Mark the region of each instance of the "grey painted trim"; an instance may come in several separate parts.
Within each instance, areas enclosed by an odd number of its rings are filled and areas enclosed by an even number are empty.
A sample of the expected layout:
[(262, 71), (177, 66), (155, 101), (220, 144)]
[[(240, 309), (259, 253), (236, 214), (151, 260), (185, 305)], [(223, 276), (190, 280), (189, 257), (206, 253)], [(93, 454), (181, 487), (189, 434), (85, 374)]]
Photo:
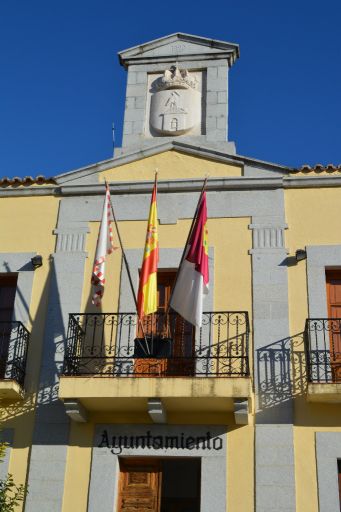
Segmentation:
[[(56, 232), (61, 239), (61, 243), (57, 245), (57, 252), (52, 255), (52, 260), (49, 283), (49, 292), (43, 342), (43, 350), (33, 438), (31, 450), (28, 479), (29, 493), (26, 500), (25, 512), (33, 512), (44, 510), (51, 512), (60, 512), (62, 508), (67, 452), (69, 441), (69, 430), (70, 418), (65, 414), (65, 409), (58, 397), (59, 377), (63, 365), (65, 344), (69, 313), (75, 310), (80, 311), (84, 278), (84, 272), (86, 253), (80, 249), (84, 246), (87, 223), (76, 220), (77, 201), (70, 202), (67, 197), (61, 201)], [(62, 243), (63, 237), (67, 243)]]
[[(284, 187), (281, 178), (232, 178), (210, 178), (207, 183), (206, 190), (224, 191), (225, 190), (272, 190)], [(158, 193), (194, 192), (202, 190), (203, 179), (182, 179), (180, 180), (163, 180), (158, 182)], [(135, 194), (150, 193), (154, 181), (142, 181), (140, 182), (110, 182), (110, 189), (112, 194)], [(103, 195), (104, 187), (102, 183), (97, 185), (69, 185), (60, 187), (62, 196), (91, 195)]]
[(50, 186), (46, 187), (42, 186), (34, 186), (36, 187), (14, 188), (9, 187), (7, 188), (0, 188), (0, 197), (8, 197), (29, 196), (35, 196), (58, 195), (58, 186)]
[(331, 176), (327, 175), (325, 176), (309, 176), (295, 177), (285, 178), (284, 182), (284, 188), (324, 188), (341, 187), (341, 176)]
[(328, 314), (326, 288), (326, 282), (325, 271), (327, 267), (332, 268), (339, 267), (341, 270), (341, 245), (321, 245), (317, 246), (306, 246), (307, 256), (307, 276), (308, 296), (309, 318), (327, 318)]
[(295, 479), (294, 454), (293, 429), (293, 425), (272, 425), (255, 425), (255, 455), (257, 463), (255, 468), (256, 488), (256, 512), (294, 512), (296, 508)]
[(110, 438), (114, 435), (135, 436), (145, 435), (146, 431), (150, 431), (152, 435), (181, 435), (182, 432), (189, 436), (205, 436), (209, 430), (214, 436), (220, 436), (223, 440), (222, 450), (216, 451), (211, 451), (200, 449), (191, 450), (187, 449), (166, 448), (161, 450), (137, 448), (123, 448), (121, 456), (139, 456), (166, 457), (180, 456), (185, 457), (200, 457), (202, 466), (201, 485), (201, 510), (208, 512), (226, 512), (226, 467), (227, 445), (226, 427), (203, 425), (169, 425), (165, 426), (157, 425), (119, 425), (98, 425), (96, 429), (94, 447), (92, 453), (92, 460), (90, 480), (88, 512), (98, 512), (98, 503), (101, 503), (101, 512), (116, 512), (117, 488), (119, 469), (119, 457), (115, 455), (106, 447), (99, 447), (102, 438), (101, 434), (104, 429), (108, 430)]
[(4, 458), (0, 464), (0, 479), (5, 479), (8, 473), (9, 469), (9, 465), (11, 452), (13, 444), (14, 433), (14, 429), (2, 429), (4, 430), (0, 430), (0, 441), (3, 442), (8, 443), (8, 445), (6, 449)]
[(29, 318), (29, 313), (32, 291), (33, 284), (34, 270), (30, 259), (38, 253), (31, 252), (33, 253), (0, 253), (0, 273), (4, 273), (9, 272), (18, 273), (17, 288), (14, 306), (14, 314), (13, 316), (14, 320), (20, 321), (25, 325), (27, 325)]
[(339, 491), (338, 482), (337, 459), (341, 459), (341, 432), (316, 432), (315, 436), (316, 442), (317, 477), (318, 486), (319, 508), (319, 512), (334, 512), (339, 510)]
[[(248, 174), (240, 177), (222, 178), (210, 178), (207, 187), (208, 190), (250, 190), (258, 189), (265, 190), (270, 190), (278, 188), (291, 189), (295, 189), (336, 188), (341, 187), (341, 176), (325, 176), (321, 177), (309, 176), (305, 176), (300, 178), (282, 177), (277, 175), (267, 176), (271, 169), (267, 168), (260, 169), (254, 166), (254, 172), (248, 171)], [(24, 189), (9, 189), (0, 190), (0, 197), (40, 196), (53, 195), (57, 196), (82, 195), (92, 195), (103, 194), (103, 184), (92, 183), (91, 179), (89, 184), (84, 184), (84, 181), (87, 176), (92, 176), (90, 172), (81, 177), (72, 177), (68, 180), (60, 180), (61, 186), (46, 188), (31, 187)], [(159, 182), (158, 190), (161, 192), (196, 191), (201, 189), (202, 180), (183, 180), (163, 180)], [(112, 182), (112, 193), (126, 194), (131, 193), (141, 193), (150, 188), (151, 181), (143, 181), (139, 182)], [(116, 168), (112, 160), (104, 169), (98, 169), (94, 172), (101, 172), (107, 169)], [(63, 183), (80, 179), (80, 184), (64, 185)], [(234, 165), (239, 165), (239, 162), (228, 162), (230, 158), (225, 161)], [(280, 171), (280, 166), (278, 169), (274, 168), (274, 172)], [(215, 160), (219, 161), (218, 157)]]

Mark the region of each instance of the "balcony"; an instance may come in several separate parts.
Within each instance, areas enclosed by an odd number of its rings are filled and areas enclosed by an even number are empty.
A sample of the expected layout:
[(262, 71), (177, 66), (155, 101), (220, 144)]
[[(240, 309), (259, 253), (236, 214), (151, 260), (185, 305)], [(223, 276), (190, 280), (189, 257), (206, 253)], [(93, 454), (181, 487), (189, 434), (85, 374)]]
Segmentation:
[(305, 341), (307, 365), (308, 386), (307, 391), (307, 398), (309, 402), (337, 403), (341, 403), (341, 318), (326, 318), (322, 319), (307, 319), (305, 330)]
[(0, 398), (3, 399), (17, 400), (23, 398), (24, 390), (23, 390), (25, 375), (27, 352), (30, 337), (30, 333), (21, 322), (15, 321), (8, 322), (0, 321)]
[(202, 320), (202, 328), (195, 329), (176, 313), (172, 312), (166, 316), (163, 312), (150, 315), (140, 326), (136, 313), (70, 314), (63, 374), (60, 384), (59, 397), (65, 401), (77, 400), (88, 410), (99, 410), (142, 411), (146, 409), (148, 400), (157, 397), (168, 410), (201, 411), (206, 408), (217, 411), (233, 411), (235, 401), (247, 400), (251, 393), (249, 365), (249, 322), (247, 312), (204, 312)]

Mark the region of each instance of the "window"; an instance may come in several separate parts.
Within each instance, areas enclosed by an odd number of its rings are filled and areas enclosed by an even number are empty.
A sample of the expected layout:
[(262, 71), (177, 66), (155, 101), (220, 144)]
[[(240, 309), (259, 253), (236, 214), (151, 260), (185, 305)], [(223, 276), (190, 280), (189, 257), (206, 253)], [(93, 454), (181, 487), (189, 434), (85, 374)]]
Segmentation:
[(178, 120), (177, 118), (173, 118), (171, 121), (171, 130), (173, 131), (177, 131), (178, 129)]
[(17, 274), (0, 274), (0, 378), (4, 378), (5, 374), (11, 331), (11, 323), (13, 315), (14, 305), (17, 283)]
[(334, 381), (341, 381), (341, 270), (327, 270), (326, 273), (327, 301), (328, 299), (328, 315), (329, 319), (336, 319), (328, 322), (330, 349), (330, 360), (332, 375)]

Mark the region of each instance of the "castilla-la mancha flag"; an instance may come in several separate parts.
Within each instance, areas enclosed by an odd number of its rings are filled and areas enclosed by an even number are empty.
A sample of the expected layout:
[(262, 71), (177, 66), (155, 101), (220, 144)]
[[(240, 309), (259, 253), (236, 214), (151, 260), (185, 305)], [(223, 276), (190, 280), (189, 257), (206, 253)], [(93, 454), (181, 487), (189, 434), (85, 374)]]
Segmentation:
[(140, 276), (137, 302), (139, 307), (137, 309), (139, 318), (157, 311), (157, 268), (159, 256), (157, 220), (157, 183), (155, 178), (155, 182), (152, 194), (148, 223), (146, 239), (142, 265)]
[(92, 303), (97, 306), (100, 306), (104, 292), (105, 278), (105, 264), (107, 255), (111, 254), (116, 247), (113, 246), (113, 237), (111, 225), (111, 202), (109, 185), (106, 183), (106, 191), (101, 221), (97, 243), (96, 252), (91, 282), (94, 287), (94, 291), (92, 299)]
[(202, 323), (203, 300), (204, 295), (208, 293), (209, 278), (208, 255), (208, 246), (207, 217), (206, 192), (203, 192), (199, 206), (192, 233), (185, 251), (185, 256), (179, 269), (178, 274), (170, 305), (176, 311), (186, 320), (197, 327), (201, 327)]

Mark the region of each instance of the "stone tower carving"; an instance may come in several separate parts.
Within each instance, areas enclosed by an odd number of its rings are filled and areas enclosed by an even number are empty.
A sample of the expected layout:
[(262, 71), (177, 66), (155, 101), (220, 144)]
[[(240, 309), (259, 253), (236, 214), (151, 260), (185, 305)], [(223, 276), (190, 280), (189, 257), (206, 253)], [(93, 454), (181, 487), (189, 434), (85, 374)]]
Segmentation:
[(228, 141), (227, 123), (228, 119), (228, 71), (240, 54), (238, 45), (186, 34), (176, 33), (118, 53), (121, 64), (128, 70), (128, 74), (122, 147), (115, 151), (115, 155), (148, 147), (175, 139), (187, 143), (202, 144), (220, 148), (231, 153), (235, 152), (234, 143)]
[(175, 65), (165, 71), (163, 76), (155, 79), (152, 85), (150, 102), (149, 129), (151, 136), (154, 130), (159, 135), (180, 135), (191, 132), (195, 128), (200, 128), (201, 118), (201, 93), (198, 89), (199, 81), (195, 74), (191, 75), (187, 70), (181, 70)]

